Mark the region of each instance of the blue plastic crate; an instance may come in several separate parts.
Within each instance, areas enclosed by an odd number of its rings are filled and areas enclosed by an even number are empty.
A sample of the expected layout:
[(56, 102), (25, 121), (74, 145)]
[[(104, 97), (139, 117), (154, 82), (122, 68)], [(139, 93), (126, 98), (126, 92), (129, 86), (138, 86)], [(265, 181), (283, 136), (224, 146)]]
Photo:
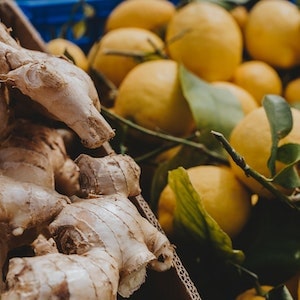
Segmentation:
[[(84, 14), (83, 11), (82, 6), (73, 11), (80, 1), (76, 0), (66, 0), (62, 1), (58, 0), (16, 0), (16, 2), (25, 15), (40, 34), (44, 41), (47, 42), (52, 39), (60, 36), (63, 26), (70, 21), (75, 22), (83, 19)], [(93, 7), (96, 15), (91, 18), (87, 19), (87, 30), (85, 35), (78, 39), (75, 38), (71, 29), (69, 28), (66, 32), (64, 37), (78, 44), (85, 52), (88, 51), (91, 46), (102, 34), (106, 19), (113, 8), (119, 4), (122, 0), (86, 0), (85, 2)]]
[[(77, 0), (16, 0), (16, 2), (23, 12), (39, 33), (45, 42), (57, 37), (60, 36), (63, 26), (72, 19), (73, 23), (83, 19), (84, 14), (82, 9), (76, 10), (76, 13), (73, 13), (74, 8), (80, 2)], [(106, 19), (110, 12), (123, 0), (85, 0), (85, 2), (93, 7), (95, 11), (95, 16), (87, 20), (87, 30), (85, 35), (79, 39), (75, 39), (71, 29), (67, 30), (64, 37), (74, 42), (82, 48), (86, 53), (92, 45), (101, 35), (103, 31)], [(176, 5), (180, 0), (172, 0), (171, 2)]]

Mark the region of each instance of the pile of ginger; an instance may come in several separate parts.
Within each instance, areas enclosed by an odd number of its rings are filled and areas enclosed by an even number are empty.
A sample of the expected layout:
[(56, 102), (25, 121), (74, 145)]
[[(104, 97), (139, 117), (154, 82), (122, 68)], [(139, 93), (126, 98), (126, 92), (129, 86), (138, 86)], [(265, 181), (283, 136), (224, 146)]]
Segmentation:
[[(95, 155), (99, 149), (114, 136), (114, 131), (101, 115), (99, 96), (89, 75), (66, 58), (23, 48), (12, 36), (10, 30), (0, 23), (0, 224), (0, 259), (2, 280), (0, 282), (1, 299), (95, 299), (108, 300), (117, 299), (118, 294), (128, 299), (145, 281), (147, 267), (161, 272), (170, 269), (173, 263), (174, 249), (164, 234), (143, 217), (129, 198), (140, 194), (139, 178), (141, 171), (130, 156), (112, 153), (105, 155)], [(17, 249), (32, 249), (29, 255), (20, 255)], [(70, 155), (70, 149), (76, 144), (79, 150)]]

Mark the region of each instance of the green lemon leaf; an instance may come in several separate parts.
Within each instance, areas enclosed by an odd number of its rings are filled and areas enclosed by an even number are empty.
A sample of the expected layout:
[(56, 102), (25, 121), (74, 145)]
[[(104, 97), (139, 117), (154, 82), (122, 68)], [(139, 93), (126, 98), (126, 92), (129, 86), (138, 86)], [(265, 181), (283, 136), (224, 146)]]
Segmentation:
[(231, 92), (219, 87), (215, 87), (200, 78), (189, 71), (182, 65), (180, 65), (180, 79), (183, 92), (192, 112), (197, 128), (201, 133), (200, 139), (210, 148), (217, 149), (221, 152), (225, 151), (210, 133), (212, 130), (221, 132), (228, 138), (232, 130), (238, 122), (242, 119), (244, 115), (239, 101)]
[(280, 96), (276, 95), (266, 95), (263, 99), (262, 104), (264, 108), (269, 122), (272, 140), (271, 153), (267, 163), (269, 169), (272, 177), (276, 174), (275, 163), (276, 161), (278, 144), (280, 140), (289, 134), (293, 127), (293, 120), (290, 106), (285, 99)]
[(198, 244), (209, 244), (216, 254), (217, 256), (221, 257), (225, 260), (229, 260), (235, 262), (242, 262), (244, 258), (242, 251), (233, 250), (231, 238), (221, 229), (217, 223), (206, 211), (202, 203), (200, 195), (195, 190), (192, 185), (185, 169), (180, 167), (169, 172), (168, 181), (170, 186), (176, 195), (176, 207), (174, 215), (175, 228), (183, 227)]
[(282, 170), (277, 174), (275, 176), (272, 180), (272, 182), (280, 185), (285, 188), (290, 189), (298, 187), (300, 187), (300, 182), (299, 175), (294, 165), (290, 165)]
[(300, 162), (300, 144), (289, 143), (283, 145), (277, 149), (277, 160), (287, 165), (285, 168), (284, 168), (273, 177), (272, 181), (286, 188), (293, 188), (300, 187), (300, 181), (299, 174), (296, 168), (296, 164)]
[(278, 148), (277, 156), (277, 160), (285, 164), (296, 164), (300, 159), (300, 144), (292, 143), (288, 143), (283, 145)]
[(231, 131), (238, 121), (242, 119), (244, 115), (240, 104), (236, 97), (231, 93), (223, 88), (215, 87), (190, 72), (182, 64), (180, 67), (180, 79), (184, 95), (189, 104), (198, 129), (209, 131), (213, 130), (222, 132), (226, 138), (228, 137)]
[(266, 294), (266, 299), (271, 300), (293, 300), (293, 298), (290, 293), (286, 286), (285, 285), (281, 285), (279, 286), (274, 288)]

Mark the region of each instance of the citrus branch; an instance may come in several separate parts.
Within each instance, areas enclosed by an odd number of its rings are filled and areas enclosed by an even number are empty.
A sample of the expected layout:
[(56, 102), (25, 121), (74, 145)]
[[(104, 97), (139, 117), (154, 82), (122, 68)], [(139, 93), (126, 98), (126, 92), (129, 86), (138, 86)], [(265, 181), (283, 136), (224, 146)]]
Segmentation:
[[(183, 145), (195, 148), (200, 150), (204, 153), (222, 162), (227, 163), (227, 159), (226, 161), (221, 155), (214, 151), (212, 151), (208, 149), (202, 144), (192, 141), (186, 138), (181, 138), (166, 134), (165, 134), (161, 132), (150, 130), (141, 126), (140, 126), (133, 122), (125, 118), (119, 116), (113, 113), (104, 107), (103, 106), (101, 110), (103, 114), (103, 115), (112, 120), (116, 121), (143, 133), (160, 139), (174, 143), (174, 145)], [(196, 132), (197, 136), (198, 132)]]
[(211, 132), (215, 137), (222, 145), (227, 152), (231, 157), (236, 164), (245, 172), (246, 176), (249, 176), (253, 178), (269, 191), (277, 198), (292, 208), (299, 210), (299, 208), (291, 202), (291, 199), (276, 188), (276, 186), (269, 181), (269, 179), (254, 170), (248, 165), (243, 157), (235, 151), (226, 139), (223, 134), (220, 133), (215, 131), (211, 131)]
[(137, 163), (148, 160), (156, 156), (164, 151), (168, 150), (177, 145), (173, 143), (171, 143), (167, 145), (163, 145), (158, 148), (157, 148), (152, 151), (150, 151), (144, 154), (134, 158), (134, 159)]
[(243, 272), (250, 276), (254, 281), (254, 286), (256, 293), (257, 296), (265, 296), (266, 294), (263, 290), (259, 281), (259, 280), (258, 276), (254, 273), (243, 267), (242, 266), (235, 263), (230, 263), (235, 266), (238, 270)]
[(116, 55), (128, 57), (131, 57), (135, 59), (140, 62), (143, 62), (151, 59), (157, 57), (164, 59), (167, 59), (168, 57), (163, 51), (163, 49), (160, 49), (150, 38), (146, 39), (153, 49), (154, 50), (149, 52), (137, 51), (133, 51), (117, 50), (113, 50), (109, 49), (105, 51), (104, 52), (105, 55)]

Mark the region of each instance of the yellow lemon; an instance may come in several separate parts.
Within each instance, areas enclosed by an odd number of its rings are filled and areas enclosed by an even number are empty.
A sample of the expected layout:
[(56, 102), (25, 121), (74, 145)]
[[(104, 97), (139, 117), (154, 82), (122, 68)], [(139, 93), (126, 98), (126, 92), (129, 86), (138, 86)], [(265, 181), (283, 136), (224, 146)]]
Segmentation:
[[(250, 167), (264, 176), (268, 178), (271, 176), (267, 166), (267, 162), (271, 152), (271, 144), (272, 146), (270, 127), (265, 111), (263, 107), (259, 107), (244, 117), (236, 126), (232, 131), (229, 140), (231, 145), (245, 160)], [(261, 184), (251, 177), (247, 177), (244, 171), (230, 159), (231, 168), (236, 175), (252, 192), (261, 196), (270, 198), (273, 197)], [(288, 143), (300, 143), (300, 111), (292, 108), (293, 122), (293, 129), (287, 136), (280, 141), (279, 146)], [(284, 164), (277, 164), (277, 172), (283, 168)]]
[(300, 78), (296, 78), (287, 83), (287, 84), (284, 90), (284, 94), (283, 95), (286, 100), (287, 101), (291, 104), (298, 102), (299, 104), (300, 100)]
[(155, 157), (154, 162), (155, 164), (159, 164), (170, 160), (171, 159), (181, 150), (182, 146), (180, 145), (176, 146), (175, 146), (169, 149), (164, 151)]
[(93, 46), (88, 54), (89, 65), (102, 74), (118, 87), (124, 78), (131, 69), (143, 60), (149, 54), (154, 53), (158, 50), (163, 52), (164, 44), (163, 40), (156, 34), (148, 30), (140, 28), (127, 27), (125, 28), (119, 28), (108, 32)]
[[(232, 238), (237, 236), (248, 221), (251, 211), (251, 195), (247, 189), (239, 182), (229, 167), (208, 165), (201, 165), (187, 169), (187, 173), (194, 188), (198, 192), (206, 210), (225, 232)], [(174, 215), (174, 211), (176, 207), (176, 196), (168, 184), (161, 193), (158, 204), (158, 220), (167, 235), (173, 236), (174, 232), (173, 223)]]
[(106, 22), (105, 29), (107, 31), (118, 28), (123, 27), (137, 27), (147, 29), (153, 31), (159, 35), (163, 32), (166, 25), (175, 12), (176, 8), (174, 4), (169, 1), (153, 0), (126, 0), (128, 1), (123, 1), (114, 8), (109, 15)]
[(240, 28), (243, 34), (243, 32), (247, 22), (249, 13), (246, 7), (241, 5), (237, 5), (239, 6), (236, 6), (232, 9), (230, 11), (231, 14), (236, 21)]
[(46, 45), (47, 49), (51, 54), (58, 55), (65, 55), (72, 60), (79, 67), (86, 71), (88, 70), (88, 61), (86, 56), (82, 49), (76, 44), (66, 39), (60, 38), (56, 38), (54, 39), (49, 41)]
[(155, 60), (142, 63), (133, 68), (127, 75), (120, 86), (115, 102), (114, 110), (116, 114), (133, 121), (139, 125), (152, 130), (156, 130), (173, 135), (182, 136), (190, 132), (194, 126), (193, 118), (187, 102), (183, 96), (179, 78), (178, 64), (173, 60)]
[(282, 82), (280, 76), (274, 68), (268, 64), (262, 61), (252, 60), (241, 63), (236, 69), (231, 80), (234, 83), (242, 87), (250, 93), (256, 100), (260, 106), (263, 98), (266, 94), (282, 95)]
[(209, 81), (213, 81), (226, 80), (230, 79), (235, 69), (241, 63), (243, 43), (241, 31), (237, 23), (229, 12), (220, 6), (216, 4), (205, 1), (194, 1), (177, 10), (167, 26), (166, 35), (167, 50), (171, 58), (185, 65), (185, 67), (203, 79)]
[(233, 94), (239, 101), (241, 105), (241, 106), (245, 116), (247, 114), (259, 106), (255, 99), (248, 91), (241, 87), (231, 82), (225, 81), (215, 81), (217, 82), (212, 82), (212, 85), (216, 87), (223, 88), (227, 90)]
[(268, 0), (266, 1), (258, 1), (250, 10), (247, 23), (245, 27), (245, 46), (250, 55), (254, 59), (264, 61), (273, 66), (281, 68), (290, 68), (300, 63), (299, 41), (300, 35), (299, 29), (300, 25), (300, 17), (298, 7), (291, 2), (283, 0)]

